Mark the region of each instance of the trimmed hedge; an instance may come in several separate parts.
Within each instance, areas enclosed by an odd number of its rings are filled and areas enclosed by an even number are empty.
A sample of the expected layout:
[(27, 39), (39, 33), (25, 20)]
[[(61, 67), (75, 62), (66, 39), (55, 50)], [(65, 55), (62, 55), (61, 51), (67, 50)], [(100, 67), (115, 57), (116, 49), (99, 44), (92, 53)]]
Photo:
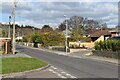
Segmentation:
[(95, 43), (95, 50), (93, 51), (93, 55), (101, 56), (109, 58), (113, 58), (120, 59), (120, 40), (107, 40), (105, 41), (100, 41)]
[(107, 40), (105, 41), (100, 41), (95, 43), (95, 50), (106, 50), (109, 51), (107, 50), (114, 51), (119, 51), (120, 49), (120, 40)]

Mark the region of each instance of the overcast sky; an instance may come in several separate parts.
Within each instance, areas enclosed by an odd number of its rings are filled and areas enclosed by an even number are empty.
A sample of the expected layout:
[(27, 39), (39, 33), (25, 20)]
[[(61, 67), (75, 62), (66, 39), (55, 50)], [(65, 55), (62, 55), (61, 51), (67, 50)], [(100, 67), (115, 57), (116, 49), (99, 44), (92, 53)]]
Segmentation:
[[(32, 1), (27, 2), (29, 1), (24, 2), (21, 0), (20, 0), (17, 2), (16, 15), (16, 23), (21, 24), (32, 25), (36, 27), (41, 27), (43, 25), (48, 24), (54, 27), (58, 26), (65, 18), (64, 19), (64, 15), (67, 15), (67, 18), (69, 18), (73, 16), (78, 16), (87, 17), (88, 19), (101, 20), (104, 22), (106, 22), (108, 25), (108, 27), (116, 27), (114, 26), (118, 25), (118, 3), (117, 1), (113, 2), (104, 2), (98, 1), (100, 2), (95, 2), (92, 0), (93, 2), (88, 1), (90, 0), (85, 0), (86, 2), (81, 1), (77, 2), (48, 2)], [(4, 23), (8, 23), (9, 22), (8, 15), (9, 17), (12, 13), (12, 9), (13, 3), (11, 2), (2, 2), (0, 5), (2, 5), (2, 7), (0, 13), (3, 15), (0, 15), (0, 22)]]

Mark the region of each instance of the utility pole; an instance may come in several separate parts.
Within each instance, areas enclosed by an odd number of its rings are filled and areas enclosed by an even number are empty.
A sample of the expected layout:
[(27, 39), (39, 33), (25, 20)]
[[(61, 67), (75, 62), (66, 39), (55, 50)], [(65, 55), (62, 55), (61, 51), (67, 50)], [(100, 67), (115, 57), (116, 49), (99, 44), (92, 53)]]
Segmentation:
[(68, 49), (67, 44), (67, 35), (68, 37), (67, 28), (68, 30), (67, 24), (67, 20), (66, 15), (64, 15), (65, 19), (66, 29), (65, 38), (66, 36), (65, 46), (66, 44), (66, 55), (67, 53), (67, 47)]
[(35, 28), (31, 28), (33, 29), (33, 34), (35, 34)]
[(102, 32), (103, 23), (102, 18), (100, 22), (101, 26), (100, 24), (100, 29)]
[(16, 46), (16, 45), (15, 32), (15, 19), (16, 13), (15, 15), (16, 7), (16, 0), (14, 0), (13, 5), (13, 39), (12, 43), (13, 47), (13, 54), (15, 54)]
[(11, 16), (9, 16), (9, 29), (8, 38), (10, 38), (10, 28)]

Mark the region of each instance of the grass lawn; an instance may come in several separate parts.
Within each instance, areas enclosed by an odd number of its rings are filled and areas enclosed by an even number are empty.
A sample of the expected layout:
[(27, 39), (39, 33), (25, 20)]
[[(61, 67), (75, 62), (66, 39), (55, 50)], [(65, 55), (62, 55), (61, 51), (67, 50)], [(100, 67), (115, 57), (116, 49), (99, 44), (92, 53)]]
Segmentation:
[(40, 68), (48, 65), (48, 64), (44, 62), (34, 58), (3, 58), (2, 61), (2, 74), (12, 73), (15, 72), (13, 73), (18, 72), (20, 72), (34, 69)]
[(0, 58), (0, 76), (2, 73), (2, 58)]

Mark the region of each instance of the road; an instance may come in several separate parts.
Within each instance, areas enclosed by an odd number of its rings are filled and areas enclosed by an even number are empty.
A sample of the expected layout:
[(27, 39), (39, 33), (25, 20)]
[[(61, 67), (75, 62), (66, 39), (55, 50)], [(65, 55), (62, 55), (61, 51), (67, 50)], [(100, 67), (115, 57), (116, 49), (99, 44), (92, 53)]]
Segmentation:
[(43, 60), (47, 62), (51, 65), (55, 67), (64, 71), (65, 72), (69, 73), (69, 74), (78, 78), (118, 78), (118, 66), (111, 63), (102, 62), (96, 61), (94, 61), (90, 59), (82, 59), (82, 58), (80, 59), (66, 56), (62, 55), (60, 55), (53, 53), (48, 52), (39, 50), (38, 49), (34, 49), (30, 48), (17, 45), (17, 50), (18, 50), (25, 53), (30, 56)]

